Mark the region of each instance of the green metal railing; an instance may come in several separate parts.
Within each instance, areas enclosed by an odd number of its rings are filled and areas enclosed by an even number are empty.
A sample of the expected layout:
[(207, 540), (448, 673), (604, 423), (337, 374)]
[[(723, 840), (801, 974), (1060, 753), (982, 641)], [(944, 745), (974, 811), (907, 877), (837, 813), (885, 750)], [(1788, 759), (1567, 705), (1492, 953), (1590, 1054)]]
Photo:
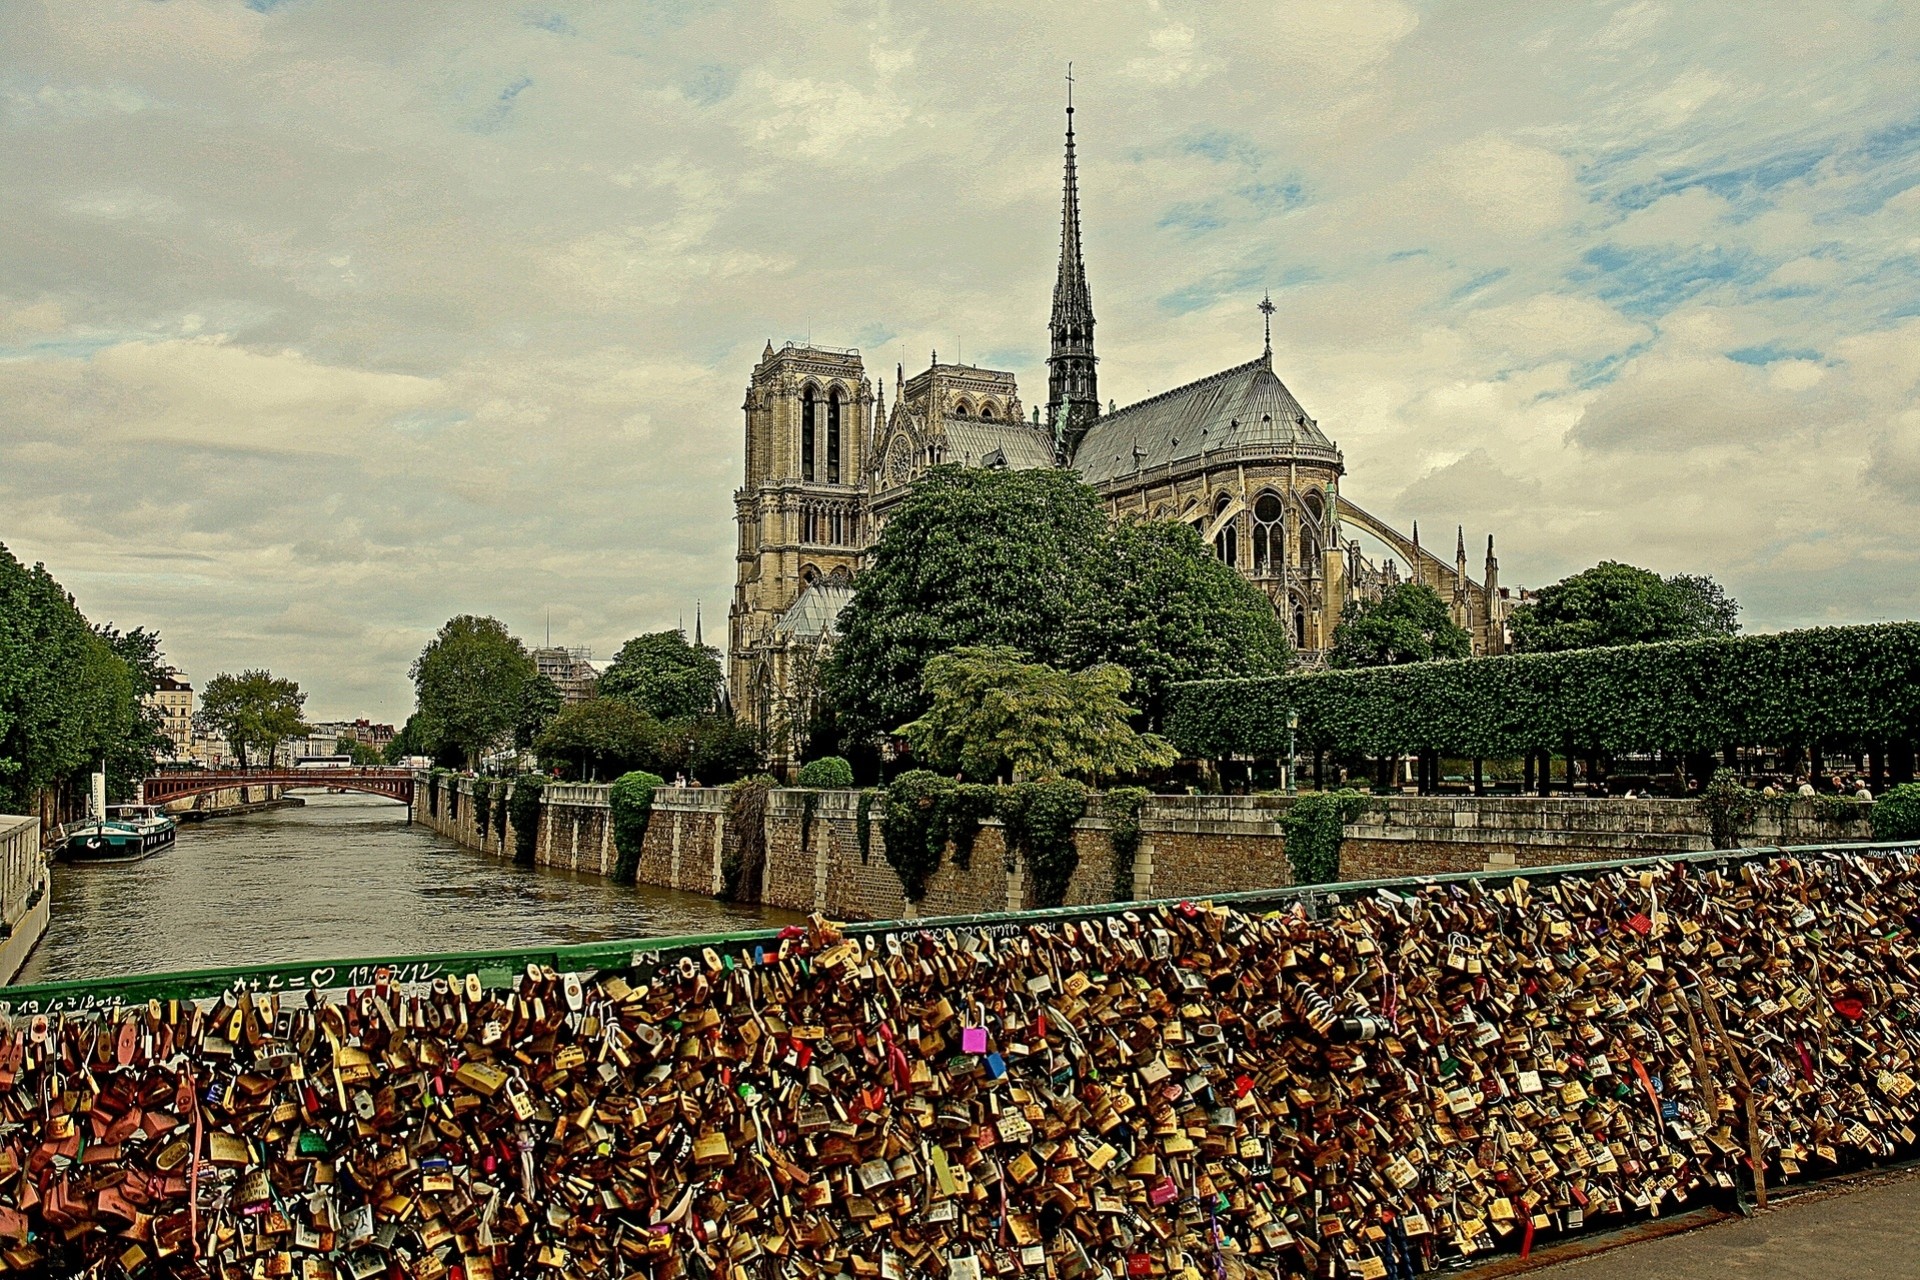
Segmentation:
[[(711, 948), (733, 955), (778, 942), (779, 929), (757, 930), (522, 948), (211, 968), (0, 988), (0, 1011), (14, 1015), (115, 1009), (156, 1000), (213, 998), (230, 991), (296, 993), (370, 986), (381, 976), (400, 985), (476, 973), (487, 988), (509, 985), (529, 964), (576, 972), (643, 968)], [(1445, 884), (1503, 883), (1519, 877), (1535, 883), (1609, 871), (1687, 864), (1731, 865), (1769, 857), (1847, 857), (1898, 851), (1920, 854), (1920, 845), (1909, 842), (1760, 847), (1512, 869), (1450, 873), (1034, 910), (850, 924), (844, 930), (854, 936), (966, 928), (1016, 929), (1035, 922), (1091, 919), (1139, 909), (1201, 900), (1259, 911), (1302, 905), (1311, 915), (1335, 898), (1382, 891), (1395, 892)]]

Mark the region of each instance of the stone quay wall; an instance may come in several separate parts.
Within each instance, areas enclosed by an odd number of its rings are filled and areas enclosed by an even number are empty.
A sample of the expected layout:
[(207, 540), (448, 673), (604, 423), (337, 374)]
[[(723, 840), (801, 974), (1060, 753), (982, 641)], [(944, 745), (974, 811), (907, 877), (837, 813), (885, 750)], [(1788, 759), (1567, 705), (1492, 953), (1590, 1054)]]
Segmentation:
[(0, 985), (12, 981), (47, 927), (50, 909), (48, 861), (42, 851), (41, 823), (38, 816), (0, 815)]
[[(1708, 851), (1712, 843), (1706, 811), (1694, 801), (1386, 796), (1345, 829), (1340, 874), (1349, 880), (1531, 867)], [(860, 835), (860, 791), (779, 789), (768, 795), (758, 899), (767, 905), (850, 920), (905, 919), (1023, 909), (1033, 905), (1024, 867), (1008, 860), (1001, 824), (984, 822), (967, 866), (957, 865), (950, 849), (920, 903), (908, 903), (886, 856), (880, 800), (872, 800), (864, 855)], [(1127, 895), (1137, 899), (1193, 897), (1291, 884), (1281, 821), (1293, 801), (1284, 796), (1151, 796), (1140, 814), (1141, 838)], [(730, 792), (723, 788), (658, 789), (637, 876), (639, 883), (706, 894), (720, 892), (727, 856), (738, 851), (740, 834), (729, 820)], [(605, 784), (554, 784), (543, 793), (535, 863), (577, 872), (610, 875), (616, 860)], [(484, 831), (479, 828), (471, 778), (442, 780), (453, 800), (432, 805), (424, 776), (415, 793), (414, 818), (469, 848), (512, 859), (516, 846), (510, 821), (503, 838), (496, 810)], [(1852, 820), (1828, 820), (1814, 801), (1795, 799), (1785, 814), (1764, 811), (1742, 836), (1748, 846), (1870, 840), (1867, 805)], [(1114, 857), (1108, 823), (1092, 816), (1078, 824), (1079, 864), (1069, 885), (1066, 906), (1114, 900)]]

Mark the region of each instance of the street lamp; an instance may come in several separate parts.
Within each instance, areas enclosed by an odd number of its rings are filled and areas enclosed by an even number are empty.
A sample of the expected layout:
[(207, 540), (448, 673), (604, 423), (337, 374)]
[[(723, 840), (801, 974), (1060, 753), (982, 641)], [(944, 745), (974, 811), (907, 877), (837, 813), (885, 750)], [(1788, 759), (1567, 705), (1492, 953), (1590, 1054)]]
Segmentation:
[(1289, 735), (1289, 755), (1287, 771), (1287, 790), (1290, 794), (1298, 791), (1296, 774), (1297, 762), (1296, 741), (1295, 737), (1298, 725), (1298, 715), (1296, 710), (1290, 706), (1287, 715), (1287, 724)]

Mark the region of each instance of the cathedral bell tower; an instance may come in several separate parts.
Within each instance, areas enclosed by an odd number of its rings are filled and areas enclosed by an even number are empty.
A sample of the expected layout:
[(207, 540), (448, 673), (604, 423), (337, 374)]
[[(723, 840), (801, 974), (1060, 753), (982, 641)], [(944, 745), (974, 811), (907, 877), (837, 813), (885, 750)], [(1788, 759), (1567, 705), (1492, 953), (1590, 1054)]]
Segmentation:
[(1062, 461), (1070, 461), (1082, 438), (1099, 414), (1094, 333), (1095, 321), (1082, 257), (1071, 92), (1072, 80), (1069, 66), (1061, 247), (1050, 321), (1049, 389), (1048, 420)]

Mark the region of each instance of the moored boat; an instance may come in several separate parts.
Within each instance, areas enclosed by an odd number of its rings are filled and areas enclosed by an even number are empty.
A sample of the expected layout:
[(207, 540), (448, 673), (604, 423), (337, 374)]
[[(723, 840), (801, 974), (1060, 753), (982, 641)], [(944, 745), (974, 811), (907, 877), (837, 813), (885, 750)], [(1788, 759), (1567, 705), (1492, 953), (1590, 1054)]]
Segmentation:
[(103, 817), (63, 827), (58, 850), (60, 856), (71, 862), (123, 862), (140, 860), (171, 846), (176, 838), (177, 822), (158, 806), (125, 805), (107, 807)]

